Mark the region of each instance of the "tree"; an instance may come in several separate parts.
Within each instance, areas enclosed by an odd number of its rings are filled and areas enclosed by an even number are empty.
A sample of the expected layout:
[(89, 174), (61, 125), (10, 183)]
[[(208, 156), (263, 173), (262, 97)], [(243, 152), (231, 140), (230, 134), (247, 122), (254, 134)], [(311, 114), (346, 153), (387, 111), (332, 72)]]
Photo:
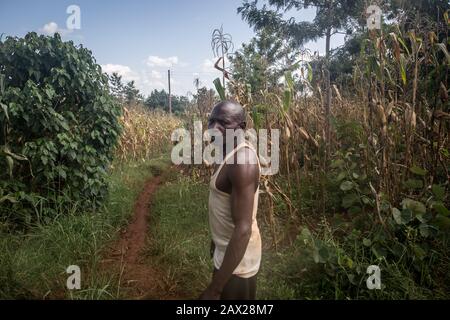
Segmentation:
[(107, 193), (107, 173), (121, 130), (119, 119), (122, 110), (108, 90), (108, 79), (88, 49), (76, 46), (71, 42), (63, 42), (57, 32), (52, 38), (30, 32), (24, 38), (8, 37), (0, 43), (0, 191), (13, 194), (10, 204), (3, 203), (0, 207), (0, 217), (10, 216), (18, 222), (36, 217), (35, 204), (44, 200), (49, 209), (46, 214), (55, 214), (60, 211), (50, 209), (64, 206), (63, 200), (85, 206), (99, 202)]
[(114, 97), (116, 97), (119, 101), (123, 101), (124, 99), (124, 86), (122, 82), (122, 76), (118, 75), (115, 71), (112, 75), (108, 76), (109, 81), (111, 90)]
[[(265, 29), (277, 34), (281, 36), (293, 46), (297, 48), (309, 41), (325, 37), (326, 41), (325, 54), (325, 69), (326, 75), (325, 84), (326, 97), (325, 110), (327, 122), (326, 129), (326, 140), (330, 142), (330, 120), (331, 90), (329, 68), (331, 41), (333, 35), (344, 32), (349, 33), (361, 24), (361, 15), (364, 11), (365, 1), (361, 0), (268, 0), (269, 9), (265, 3), (262, 8), (257, 8), (257, 0), (245, 0), (242, 6), (238, 8), (238, 13), (257, 31)], [(315, 18), (312, 22), (306, 21), (297, 21), (294, 17), (287, 19), (283, 16), (293, 11), (299, 11), (313, 6), (317, 9)]]
[(388, 18), (394, 18), (404, 12), (417, 12), (431, 20), (440, 24), (440, 27), (445, 27), (447, 22), (444, 20), (443, 15), (446, 11), (450, 10), (450, 4), (448, 0), (389, 0), (387, 8), (388, 8)]
[(260, 92), (277, 86), (280, 79), (283, 75), (285, 71), (289, 70), (295, 61), (295, 56), (296, 52), (275, 34), (268, 32), (268, 30), (263, 30), (258, 32), (256, 36), (251, 40), (249, 44), (243, 44), (242, 49), (238, 50), (230, 60), (232, 64), (233, 78), (239, 82), (250, 86), (252, 95)]
[(133, 81), (129, 81), (123, 89), (123, 95), (127, 103), (130, 104), (143, 101), (143, 97), (135, 86), (135, 82)]
[[(163, 89), (160, 91), (154, 89), (144, 102), (145, 106), (152, 110), (156, 110), (158, 109), (166, 111), (164, 112), (169, 112), (168, 101), (168, 93)], [(189, 102), (187, 97), (183, 96), (178, 96), (172, 95), (172, 109), (173, 113), (178, 114), (182, 112)]]

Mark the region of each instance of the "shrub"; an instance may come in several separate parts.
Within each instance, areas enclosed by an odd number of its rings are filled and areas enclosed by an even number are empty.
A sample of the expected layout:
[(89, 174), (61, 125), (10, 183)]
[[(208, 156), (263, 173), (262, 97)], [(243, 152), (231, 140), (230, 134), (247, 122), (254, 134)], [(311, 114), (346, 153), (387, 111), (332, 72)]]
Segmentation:
[(57, 33), (53, 37), (39, 36), (33, 32), (27, 34), (24, 38), (10, 37), (0, 43), (0, 154), (0, 215), (4, 220), (20, 222), (29, 221), (42, 207), (51, 208), (45, 214), (56, 213), (56, 204), (60, 205), (66, 201), (78, 201), (84, 205), (91, 205), (97, 203), (105, 196), (107, 189), (105, 175), (120, 133), (120, 124), (118, 119), (121, 114), (121, 109), (109, 93), (108, 80), (88, 49), (76, 46), (71, 42), (63, 42)]

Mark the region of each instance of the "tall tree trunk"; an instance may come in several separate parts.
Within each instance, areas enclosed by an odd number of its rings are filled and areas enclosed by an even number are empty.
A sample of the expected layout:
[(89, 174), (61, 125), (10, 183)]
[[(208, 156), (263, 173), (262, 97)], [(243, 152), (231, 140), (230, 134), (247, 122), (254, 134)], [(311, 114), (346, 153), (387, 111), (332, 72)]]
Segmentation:
[(326, 122), (325, 127), (325, 134), (327, 159), (329, 157), (329, 153), (331, 148), (331, 130), (330, 128), (331, 124), (330, 117), (331, 101), (332, 97), (331, 92), (331, 84), (329, 66), (330, 68), (330, 52), (331, 32), (331, 28), (328, 28), (326, 32), (326, 70), (325, 74), (326, 90), (325, 113)]

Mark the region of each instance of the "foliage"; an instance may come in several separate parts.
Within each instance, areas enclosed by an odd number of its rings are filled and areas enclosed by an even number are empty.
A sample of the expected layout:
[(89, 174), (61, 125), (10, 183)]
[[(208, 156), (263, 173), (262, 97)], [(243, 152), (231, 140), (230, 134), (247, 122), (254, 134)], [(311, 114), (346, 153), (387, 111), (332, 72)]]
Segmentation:
[(124, 84), (122, 81), (122, 76), (118, 75), (118, 73), (113, 73), (112, 75), (108, 75), (108, 78), (112, 95), (121, 103), (125, 103), (129, 105), (134, 104), (143, 103), (144, 98), (140, 92), (135, 86), (135, 80), (131, 81)]
[[(151, 92), (151, 94), (144, 100), (144, 105), (151, 110), (163, 110), (169, 112), (168, 102), (169, 96), (167, 92), (163, 88), (160, 92), (156, 89)], [(188, 103), (188, 99), (184, 96), (180, 96), (172, 95), (172, 112), (175, 114), (179, 114), (183, 112), (186, 107)]]
[(275, 34), (271, 33), (266, 30), (262, 30), (247, 44), (243, 44), (241, 49), (237, 51), (234, 56), (230, 58), (232, 66), (233, 79), (238, 82), (247, 84), (252, 95), (258, 94), (260, 91), (270, 89), (278, 86), (280, 79), (284, 74), (294, 63), (295, 52), (290, 48)]
[[(255, 128), (280, 128), (283, 132), (280, 147), (280, 177), (262, 177), (265, 193), (260, 199), (269, 205), (262, 206), (274, 252), (269, 263), (272, 271), (264, 270), (266, 282), (263, 297), (273, 298), (272, 289), (289, 298), (324, 299), (404, 299), (447, 298), (450, 291), (447, 270), (450, 264), (448, 247), (450, 219), (449, 176), (449, 95), (448, 13), (431, 5), (422, 12), (417, 12), (420, 1), (403, 2), (408, 11), (390, 9), (388, 0), (385, 13), (392, 21), (384, 22), (381, 30), (368, 32), (363, 26), (366, 21), (358, 21), (352, 9), (335, 18), (334, 30), (345, 30), (348, 22), (354, 26), (344, 46), (330, 53), (329, 69), (332, 92), (330, 105), (323, 85), (327, 78), (326, 59), (314, 57), (309, 64), (292, 64), (292, 70), (284, 75), (284, 83), (270, 88), (259, 95), (249, 95), (245, 88), (252, 79), (242, 77), (234, 84), (236, 99), (246, 106)], [(295, 48), (302, 41), (311, 39), (318, 34), (322, 35), (331, 21), (320, 20), (327, 11), (320, 7), (315, 19), (297, 34), (288, 33), (303, 24), (287, 18), (291, 10), (298, 10), (308, 4), (323, 5), (328, 1), (269, 1), (270, 6), (256, 7), (256, 1), (246, 1), (239, 10), (247, 21), (258, 30), (285, 31), (287, 44)], [(382, 290), (368, 290), (365, 282), (367, 266), (380, 265), (382, 272)], [(440, 16), (430, 17), (436, 9)], [(292, 240), (292, 234), (298, 235), (297, 240)], [(328, 115), (326, 105), (332, 106)], [(265, 76), (262, 71), (256, 78)], [(363, 13), (365, 8), (354, 12)]]
[[(291, 46), (298, 47), (311, 40), (316, 40), (325, 36), (329, 37), (341, 31), (350, 32), (362, 22), (360, 17), (364, 7), (364, 1), (334, 0), (309, 0), (305, 1), (285, 0), (267, 0), (268, 4), (259, 9), (256, 1), (245, 0), (238, 11), (247, 22), (257, 30), (267, 29), (278, 34), (282, 38), (286, 39)], [(295, 17), (298, 11), (311, 7), (316, 7), (316, 16), (312, 22), (306, 21), (298, 21)]]
[[(48, 223), (36, 223), (25, 233), (10, 233), (0, 225), (0, 299), (117, 299), (122, 298), (120, 273), (106, 269), (102, 260), (106, 246), (110, 245), (110, 241), (115, 238), (118, 230), (126, 224), (130, 217), (136, 198), (147, 180), (159, 171), (166, 170), (169, 163), (168, 159), (155, 159), (143, 162), (114, 163), (114, 168), (107, 177), (109, 188), (108, 200), (101, 208), (84, 210), (79, 202), (64, 203), (58, 206), (59, 213)], [(79, 265), (82, 271), (81, 290), (66, 290), (67, 275), (66, 270), (68, 265)], [(38, 210), (48, 210), (43, 207)], [(41, 216), (47, 215), (42, 211)]]
[(119, 118), (121, 110), (109, 93), (106, 77), (96, 63), (90, 51), (82, 47), (75, 47), (72, 42), (62, 42), (58, 33), (51, 37), (39, 36), (35, 33), (29, 33), (23, 38), (9, 37), (0, 44), (0, 73), (3, 79), (2, 84), (0, 120), (1, 133), (0, 186), (1, 218), (21, 222), (36, 218), (36, 207), (44, 205), (53, 206), (65, 199), (82, 200), (84, 204), (100, 201), (107, 193), (106, 175), (120, 131)]

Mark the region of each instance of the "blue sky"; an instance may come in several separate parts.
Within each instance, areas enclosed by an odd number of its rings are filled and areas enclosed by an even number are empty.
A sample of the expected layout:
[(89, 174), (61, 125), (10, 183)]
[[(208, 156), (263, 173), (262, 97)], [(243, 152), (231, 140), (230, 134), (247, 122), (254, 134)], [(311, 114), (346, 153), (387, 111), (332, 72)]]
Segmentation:
[[(242, 0), (191, 0), (139, 1), (135, 0), (121, 1), (50, 0), (32, 1), (16, 0), (12, 1), (0, 0), (0, 33), (13, 36), (22, 36), (31, 31), (49, 35), (57, 31), (62, 34), (64, 40), (71, 40), (90, 49), (105, 72), (118, 72), (126, 81), (135, 80), (137, 86), (144, 94), (148, 94), (154, 89), (167, 89), (167, 71), (170, 67), (172, 74), (172, 89), (175, 94), (185, 94), (189, 91), (194, 91), (193, 80), (198, 75), (203, 85), (212, 87), (212, 80), (221, 74), (213, 68), (214, 58), (211, 48), (211, 32), (223, 24), (224, 31), (232, 35), (235, 49), (239, 48), (243, 42), (247, 42), (254, 36), (254, 32), (235, 10), (241, 5)], [(66, 13), (68, 5), (79, 5), (81, 13), (81, 30), (68, 30), (65, 23), (70, 14)], [(314, 51), (324, 52), (324, 40), (314, 43), (310, 43), (305, 46)], [(309, 20), (314, 16), (314, 10), (308, 10), (301, 13), (302, 19)], [(334, 46), (342, 45), (342, 39), (335, 39)]]

